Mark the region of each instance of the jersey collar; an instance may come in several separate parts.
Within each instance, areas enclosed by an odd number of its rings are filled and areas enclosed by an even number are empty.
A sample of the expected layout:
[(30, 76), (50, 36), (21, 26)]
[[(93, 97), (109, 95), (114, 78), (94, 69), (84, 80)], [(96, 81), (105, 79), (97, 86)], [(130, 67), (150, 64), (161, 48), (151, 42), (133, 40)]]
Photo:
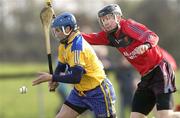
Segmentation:
[(77, 31), (75, 34), (70, 37), (69, 36), (68, 42), (67, 44), (73, 43), (72, 42), (76, 36), (80, 34), (80, 31)]

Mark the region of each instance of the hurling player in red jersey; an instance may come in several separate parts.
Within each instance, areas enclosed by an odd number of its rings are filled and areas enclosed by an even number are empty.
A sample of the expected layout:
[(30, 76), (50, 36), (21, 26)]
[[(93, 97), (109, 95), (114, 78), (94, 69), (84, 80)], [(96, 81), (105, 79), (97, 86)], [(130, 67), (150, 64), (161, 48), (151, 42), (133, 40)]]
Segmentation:
[(152, 31), (145, 26), (131, 19), (123, 19), (122, 14), (120, 7), (116, 4), (111, 4), (104, 7), (98, 12), (99, 24), (101, 25), (102, 31), (97, 33), (85, 34), (84, 32), (83, 36), (90, 44), (99, 45), (106, 45), (114, 47), (132, 64), (141, 75), (141, 80), (138, 84), (137, 89), (133, 98), (132, 106), (132, 110), (130, 118), (145, 118), (156, 104), (159, 118), (180, 118), (180, 113), (176, 112), (173, 112), (172, 107), (171, 101), (172, 97), (172, 93), (176, 91), (175, 82), (175, 77), (174, 72), (170, 64), (165, 60), (159, 47), (157, 44), (160, 38)]

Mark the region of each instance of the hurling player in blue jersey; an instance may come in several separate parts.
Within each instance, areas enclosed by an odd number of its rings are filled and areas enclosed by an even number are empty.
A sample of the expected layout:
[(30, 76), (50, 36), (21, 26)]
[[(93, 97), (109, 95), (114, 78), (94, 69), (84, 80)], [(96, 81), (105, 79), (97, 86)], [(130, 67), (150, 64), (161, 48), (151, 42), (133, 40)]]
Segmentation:
[[(52, 75), (48, 73), (44, 72), (39, 73), (39, 75), (37, 79), (33, 81), (33, 85), (37, 85), (43, 82), (51, 81), (56, 82), (60, 82), (65, 83), (74, 84), (74, 87), (64, 103), (61, 109), (55, 118), (75, 118), (81, 114), (88, 109), (94, 111), (96, 118), (116, 118), (115, 105), (114, 107), (115, 101), (115, 92), (113, 87), (111, 83), (107, 78), (104, 71), (102, 64), (97, 57), (93, 49), (84, 39), (79, 31), (74, 15), (70, 13), (64, 12), (55, 18), (52, 24), (52, 29), (55, 35), (59, 40), (60, 42), (58, 50), (58, 60), (59, 62), (57, 68), (56, 66), (55, 74)], [(63, 73), (66, 66), (70, 67), (68, 73)]]

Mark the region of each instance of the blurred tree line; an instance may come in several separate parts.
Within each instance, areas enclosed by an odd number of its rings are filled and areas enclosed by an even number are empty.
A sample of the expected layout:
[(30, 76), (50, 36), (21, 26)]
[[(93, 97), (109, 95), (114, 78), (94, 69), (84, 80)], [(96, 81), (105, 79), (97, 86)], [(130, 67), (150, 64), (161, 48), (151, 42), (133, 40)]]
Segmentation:
[[(21, 3), (13, 2), (13, 0), (9, 0), (9, 3), (5, 2), (7, 0), (1, 0), (0, 3), (0, 59), (1, 63), (4, 62), (27, 62), (29, 61), (44, 62), (47, 60), (45, 55), (46, 55), (45, 47), (44, 42), (44, 37), (41, 23), (39, 18), (39, 14), (44, 4), (43, 1), (37, 0), (27, 0), (29, 1), (19, 0)], [(180, 32), (179, 34), (180, 28), (180, 0), (136, 0), (132, 1), (124, 0), (117, 0), (116, 3), (120, 5), (122, 11), (125, 18), (131, 18), (135, 20), (148, 26), (151, 30), (156, 32), (160, 38), (159, 45), (164, 48), (174, 56), (178, 64), (180, 65), (180, 53), (177, 52), (180, 51)], [(81, 31), (88, 32), (88, 27), (93, 31), (98, 31), (99, 27), (96, 16), (91, 17), (88, 15), (92, 12), (98, 13), (94, 10), (87, 12), (88, 11), (83, 12), (83, 9), (75, 12)], [(53, 55), (56, 56), (56, 51), (57, 41), (51, 40), (52, 45)], [(55, 8), (56, 13), (63, 11), (63, 8)], [(118, 53), (110, 53), (115, 57), (119, 55)], [(85, 2), (88, 4), (88, 1)]]

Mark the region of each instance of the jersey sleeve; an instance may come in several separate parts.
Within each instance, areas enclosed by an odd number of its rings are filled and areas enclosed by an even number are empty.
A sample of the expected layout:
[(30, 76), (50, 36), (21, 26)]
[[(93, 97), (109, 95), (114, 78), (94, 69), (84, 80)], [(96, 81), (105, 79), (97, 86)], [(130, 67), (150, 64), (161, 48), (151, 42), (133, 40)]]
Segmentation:
[(61, 72), (65, 72), (66, 66), (66, 64), (63, 64), (60, 62), (59, 61), (54, 72), (54, 74), (59, 74)]
[(103, 31), (101, 32), (95, 33), (85, 34), (87, 33), (82, 33), (82, 35), (86, 41), (92, 45), (108, 45), (109, 43), (109, 41), (108, 41), (106, 33)]
[(152, 47), (156, 46), (159, 40), (159, 38), (154, 32), (150, 30), (145, 26), (144, 25), (134, 21), (130, 19), (128, 19), (124, 24), (123, 29), (127, 35), (128, 34), (131, 37), (141, 42), (145, 43), (149, 43), (151, 46)]
[(65, 62), (63, 55), (62, 51), (63, 53), (63, 47), (60, 43), (58, 50), (58, 61), (64, 64)]

